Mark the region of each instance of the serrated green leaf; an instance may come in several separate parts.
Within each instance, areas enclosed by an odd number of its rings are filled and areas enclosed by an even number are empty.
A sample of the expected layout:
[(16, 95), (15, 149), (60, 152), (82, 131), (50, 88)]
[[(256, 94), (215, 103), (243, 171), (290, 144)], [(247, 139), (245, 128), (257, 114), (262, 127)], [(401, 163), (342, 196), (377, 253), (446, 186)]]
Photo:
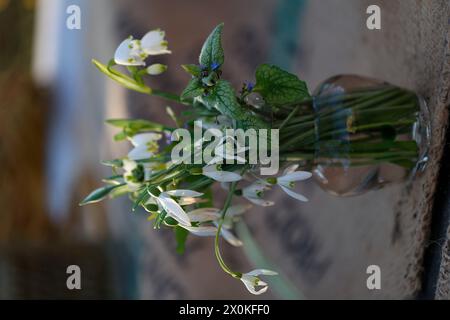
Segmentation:
[(185, 64), (180, 66), (188, 73), (195, 77), (197, 77), (200, 75), (201, 71), (201, 70), (200, 66), (193, 64)]
[(260, 93), (263, 97), (265, 101), (269, 106), (274, 107), (285, 105), (298, 103), (306, 99), (310, 98), (306, 83), (298, 78), (297, 76), (286, 71), (274, 65), (264, 64), (258, 67), (256, 71), (256, 84), (253, 90)]
[(189, 232), (185, 229), (179, 226), (177, 226), (173, 229), (175, 230), (175, 234), (177, 245), (176, 252), (180, 254), (183, 254), (185, 251), (185, 245)]
[(116, 188), (120, 187), (121, 186), (125, 184), (120, 184), (116, 185), (111, 185), (99, 188), (90, 193), (84, 200), (79, 203), (80, 207), (87, 204), (94, 203), (98, 202), (102, 200), (112, 191)]
[(148, 94), (152, 94), (152, 89), (144, 84), (140, 84), (133, 79), (121, 73), (110, 68), (94, 59), (93, 58), (92, 62), (98, 69), (113, 80), (117, 82), (127, 88), (135, 91)]
[(181, 95), (181, 100), (184, 101), (194, 99), (194, 98), (202, 95), (204, 91), (204, 89), (201, 83), (197, 78), (192, 78), (194, 79), (191, 79), (186, 87), (183, 91)]
[(220, 113), (238, 121), (244, 129), (253, 128), (257, 129), (260, 128), (266, 128), (269, 126), (249, 110), (240, 105), (236, 98), (234, 90), (229, 82), (220, 79), (215, 86), (210, 90), (206, 96), (199, 97), (199, 100), (210, 109), (217, 109)]
[(199, 59), (200, 65), (204, 66), (210, 69), (214, 63), (220, 66), (224, 63), (224, 53), (221, 42), (221, 36), (224, 23), (221, 23), (213, 30), (204, 43), (201, 51)]

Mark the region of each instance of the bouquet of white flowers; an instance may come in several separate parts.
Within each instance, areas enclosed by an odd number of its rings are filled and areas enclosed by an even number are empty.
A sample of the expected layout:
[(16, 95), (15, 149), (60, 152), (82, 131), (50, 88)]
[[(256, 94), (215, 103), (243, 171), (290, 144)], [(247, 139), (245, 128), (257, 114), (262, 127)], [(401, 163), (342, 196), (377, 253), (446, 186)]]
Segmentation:
[[(293, 189), (296, 182), (308, 179), (314, 174), (323, 180), (326, 168), (339, 166), (348, 169), (355, 167), (388, 163), (403, 167), (409, 170), (425, 157), (419, 153), (417, 140), (406, 136), (418, 121), (419, 101), (415, 93), (385, 83), (349, 90), (338, 83), (339, 79), (325, 82), (314, 95), (310, 94), (304, 81), (274, 65), (262, 64), (256, 70), (255, 83), (245, 82), (238, 93), (222, 76), (224, 53), (221, 42), (223, 24), (219, 24), (211, 33), (202, 47), (198, 64), (182, 65), (191, 78), (181, 95), (172, 94), (147, 86), (143, 77), (158, 75), (166, 70), (167, 66), (158, 63), (147, 66), (148, 57), (170, 53), (164, 31), (158, 30), (149, 31), (142, 39), (127, 38), (119, 45), (112, 60), (106, 65), (93, 61), (100, 71), (127, 88), (149, 95), (157, 96), (187, 107), (179, 117), (168, 107), (168, 113), (175, 122), (172, 127), (146, 120), (110, 119), (108, 123), (122, 130), (114, 138), (118, 140), (129, 139), (134, 148), (123, 158), (103, 162), (112, 168), (113, 175), (104, 180), (107, 185), (94, 191), (82, 201), (82, 205), (97, 202), (107, 197), (114, 198), (127, 194), (133, 202), (133, 210), (141, 207), (147, 211), (156, 228), (163, 226), (174, 228), (179, 251), (183, 251), (188, 234), (215, 237), (215, 257), (222, 269), (231, 276), (242, 281), (252, 294), (261, 294), (269, 288), (259, 275), (276, 275), (274, 271), (259, 269), (246, 273), (234, 272), (222, 258), (219, 247), (220, 236), (233, 246), (241, 246), (242, 242), (233, 234), (233, 225), (240, 220), (248, 205), (232, 205), (233, 197), (241, 197), (258, 206), (273, 206), (273, 202), (265, 199), (265, 194), (273, 188), (281, 188), (288, 196), (306, 202), (307, 198)], [(216, 182), (228, 191), (223, 208), (213, 207), (211, 186)], [(117, 70), (116, 65), (125, 66), (127, 74)]]

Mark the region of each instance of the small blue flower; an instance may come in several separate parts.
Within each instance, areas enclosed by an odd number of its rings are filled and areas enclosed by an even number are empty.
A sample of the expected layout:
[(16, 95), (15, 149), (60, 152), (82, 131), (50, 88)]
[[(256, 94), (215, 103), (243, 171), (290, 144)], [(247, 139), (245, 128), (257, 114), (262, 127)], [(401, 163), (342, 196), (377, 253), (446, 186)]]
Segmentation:
[(251, 92), (253, 89), (255, 85), (255, 84), (249, 81), (247, 81), (245, 82), (246, 88), (246, 90), (249, 92)]
[(211, 69), (214, 71), (220, 67), (220, 64), (216, 62), (213, 62), (211, 65)]

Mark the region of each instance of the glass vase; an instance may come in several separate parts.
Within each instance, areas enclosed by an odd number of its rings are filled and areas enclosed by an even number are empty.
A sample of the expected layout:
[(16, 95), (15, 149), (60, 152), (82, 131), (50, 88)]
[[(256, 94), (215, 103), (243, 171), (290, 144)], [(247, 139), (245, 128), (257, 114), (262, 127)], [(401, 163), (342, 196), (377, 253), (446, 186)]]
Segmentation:
[(379, 188), (390, 183), (403, 181), (414, 176), (425, 168), (430, 137), (430, 119), (428, 110), (424, 99), (412, 91), (395, 86), (388, 83), (356, 75), (340, 75), (332, 77), (320, 84), (314, 92), (308, 108), (299, 110), (299, 116), (293, 118), (281, 133), (282, 154), (288, 162), (296, 161), (312, 171), (315, 181), (326, 191), (337, 196), (348, 196), (357, 195), (367, 191)]

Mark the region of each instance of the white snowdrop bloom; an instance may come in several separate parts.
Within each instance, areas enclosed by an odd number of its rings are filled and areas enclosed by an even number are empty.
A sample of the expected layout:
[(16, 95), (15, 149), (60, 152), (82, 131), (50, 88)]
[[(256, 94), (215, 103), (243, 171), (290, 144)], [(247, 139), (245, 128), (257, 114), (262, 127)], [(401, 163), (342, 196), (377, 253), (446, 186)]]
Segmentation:
[(234, 162), (243, 164), (246, 163), (246, 159), (239, 155), (245, 155), (245, 151), (249, 149), (239, 144), (236, 138), (231, 136), (226, 136), (222, 138), (222, 139), (214, 149), (214, 157), (208, 164), (224, 163), (227, 160), (233, 160)]
[(153, 156), (158, 150), (158, 145), (157, 141), (161, 139), (162, 135), (158, 133), (142, 133), (134, 136), (130, 139), (134, 147), (128, 154), (128, 158), (132, 160), (140, 160), (147, 159)]
[(140, 41), (135, 39), (131, 36), (121, 42), (121, 43), (116, 50), (114, 55), (114, 59), (115, 63), (119, 65), (130, 66), (144, 66), (145, 64), (144, 60), (148, 56), (142, 52), (140, 45)]
[(264, 194), (265, 191), (270, 190), (269, 186), (258, 181), (242, 189), (242, 196), (251, 202), (257, 205), (265, 207), (274, 205), (273, 201), (266, 200), (262, 198)]
[(214, 180), (221, 182), (235, 182), (241, 180), (242, 177), (238, 174), (233, 172), (225, 171), (224, 171), (220, 169), (220, 165), (208, 165), (202, 168), (202, 174)]
[[(242, 241), (240, 240), (230, 231), (231, 227), (230, 225), (226, 225), (225, 222), (222, 226), (221, 231), (221, 236), (230, 244), (236, 247), (239, 247), (243, 245)], [(219, 222), (215, 220), (214, 224), (218, 229), (219, 223)]]
[(162, 64), (153, 64), (149, 66), (146, 70), (149, 75), (158, 75), (166, 71), (167, 70), (167, 66)]
[(122, 159), (124, 172), (123, 174), (124, 180), (130, 188), (130, 191), (136, 191), (138, 188), (144, 181), (149, 179), (152, 173), (151, 163), (138, 164), (136, 161), (127, 159)]
[(171, 53), (171, 51), (167, 49), (168, 42), (164, 39), (165, 35), (164, 31), (158, 30), (149, 31), (141, 40), (135, 39), (131, 36), (121, 42), (121, 43), (116, 50), (114, 56), (114, 60), (116, 64), (127, 66), (145, 66), (145, 59), (150, 55), (158, 55)]
[[(255, 295), (259, 295), (267, 291), (268, 289), (268, 284), (260, 279), (258, 276), (261, 275), (277, 275), (278, 273), (270, 270), (264, 269), (256, 269), (252, 271), (247, 273), (242, 274), (241, 278), (240, 279), (244, 284), (250, 293), (254, 294)], [(256, 287), (260, 287), (259, 291)]]
[(309, 172), (303, 171), (296, 171), (298, 165), (292, 165), (285, 170), (283, 176), (276, 178), (276, 184), (280, 186), (288, 195), (300, 201), (305, 202), (309, 200), (301, 194), (297, 193), (293, 190), (296, 181), (300, 181), (308, 179), (313, 175)]
[(140, 44), (143, 52), (148, 55), (154, 55), (169, 54), (172, 52), (166, 48), (168, 48), (168, 42), (164, 39), (165, 35), (165, 32), (159, 29), (158, 29), (147, 32), (141, 40)]
[(154, 197), (159, 207), (165, 211), (171, 217), (177, 221), (180, 225), (187, 226), (191, 226), (191, 222), (189, 217), (182, 207), (181, 207), (179, 203), (172, 198), (171, 195), (166, 192), (162, 192), (158, 197)]

